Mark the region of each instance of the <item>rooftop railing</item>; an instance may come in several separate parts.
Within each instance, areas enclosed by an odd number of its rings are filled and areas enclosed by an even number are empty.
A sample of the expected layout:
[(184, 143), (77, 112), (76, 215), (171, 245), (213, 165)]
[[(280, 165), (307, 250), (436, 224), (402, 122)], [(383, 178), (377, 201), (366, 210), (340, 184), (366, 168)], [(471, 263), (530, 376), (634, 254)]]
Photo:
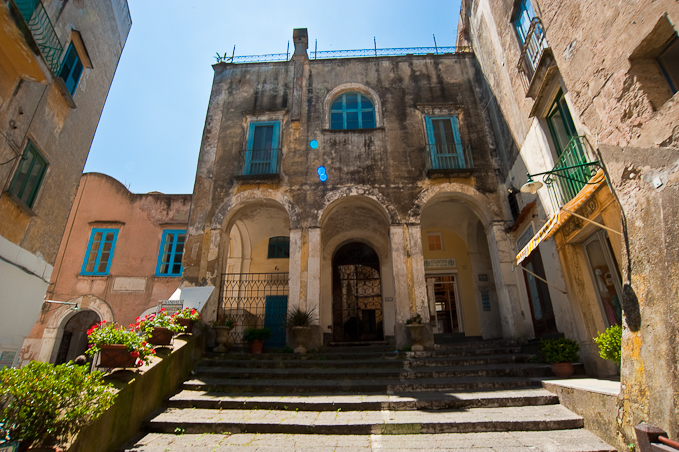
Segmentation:
[(584, 164), (593, 162), (590, 156), (589, 148), (589, 144), (584, 135), (572, 138), (566, 147), (562, 152), (552, 171), (558, 171), (544, 177), (544, 182), (548, 189), (553, 205), (558, 209), (577, 196), (578, 194), (588, 183), (597, 170), (596, 166)]
[(524, 75), (523, 81), (527, 91), (544, 51), (548, 46), (545, 35), (543, 25), (539, 17), (534, 17), (528, 30), (517, 67), (518, 71)]
[[(310, 60), (323, 59), (356, 58), (391, 56), (420, 55), (437, 55), (467, 53), (473, 52), (470, 46), (458, 47), (453, 46), (451, 47), (426, 47), (404, 48), (369, 49), (347, 50), (325, 51), (311, 51), (308, 55)], [(225, 54), (216, 56), (217, 62), (234, 63), (268, 62), (283, 61), (288, 61), (291, 56), (289, 52), (285, 53), (243, 56), (238, 56)]]
[(41, 1), (39, 0), (13, 0), (26, 22), (26, 23), (44, 58), (53, 73), (57, 73), (60, 68), (61, 56), (63, 52), (63, 47), (56, 33), (49, 17)]

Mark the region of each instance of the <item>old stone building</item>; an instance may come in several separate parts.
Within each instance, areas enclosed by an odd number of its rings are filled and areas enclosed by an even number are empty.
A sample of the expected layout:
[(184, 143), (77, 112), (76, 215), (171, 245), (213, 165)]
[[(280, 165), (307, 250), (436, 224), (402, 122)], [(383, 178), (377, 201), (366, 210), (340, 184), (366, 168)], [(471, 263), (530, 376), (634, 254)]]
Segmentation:
[(191, 202), (191, 195), (168, 195), (156, 192), (144, 194), (133, 194), (117, 180), (100, 173), (85, 173), (82, 177), (59, 250), (47, 294), (47, 299), (68, 304), (45, 303), (22, 349), (22, 359), (58, 363), (68, 362), (81, 354), (87, 349), (87, 329), (102, 320), (128, 325), (137, 317), (157, 309), (159, 301), (168, 300), (180, 285), (186, 228)]
[[(266, 325), (275, 330), (270, 345), (285, 345), (285, 330), (279, 327), (287, 309), (298, 306), (317, 314), (316, 344), (390, 341), (400, 347), (407, 345), (404, 322), (419, 313), (429, 327), (429, 345), (435, 333), (459, 333), (471, 337), (528, 339), (557, 330), (573, 338), (576, 334), (569, 299), (559, 292), (552, 293), (553, 323), (548, 329), (542, 319), (532, 316), (524, 274), (512, 268), (517, 249), (510, 231), (512, 223), (505, 182), (513, 150), (500, 140), (508, 131), (490, 96), (474, 54), (467, 48), (431, 50), (429, 54), (355, 58), (308, 58), (306, 29), (294, 31), (295, 53), (288, 61), (240, 63), (224, 61), (214, 65), (215, 75), (201, 148), (188, 233), (183, 286), (216, 286), (205, 313), (234, 315), (241, 327)], [(553, 247), (543, 267), (559, 272)]]
[[(463, 0), (457, 45), (472, 45), (485, 79), (492, 91), (489, 112), (497, 104), (511, 133), (503, 136), (507, 169), (503, 183), (515, 205), (514, 237), (521, 251), (515, 263), (535, 265), (536, 252), (560, 262), (562, 267), (545, 268), (546, 280), (567, 292), (576, 325), (575, 332), (590, 374), (604, 376), (616, 372), (612, 365), (597, 358), (591, 338), (612, 324), (623, 324), (622, 390), (619, 396), (617, 420), (607, 430), (605, 438), (623, 447), (634, 440), (633, 426), (641, 422), (656, 423), (672, 436), (679, 434), (679, 392), (677, 330), (677, 176), (679, 117), (676, 94), (679, 87), (679, 42), (676, 25), (679, 20), (679, 3), (670, 0), (634, 3), (539, 0)], [(515, 194), (526, 181), (526, 172), (545, 183), (543, 189), (532, 183), (523, 193)], [(535, 303), (544, 305), (544, 296), (536, 292)]]
[(126, 0), (111, 0), (91, 2), (51, 0), (8, 0), (0, 3), (0, 176), (2, 185), (0, 197), (0, 313), (0, 366), (20, 363), (19, 350), (40, 312), (71, 206), (108, 91), (131, 26), (131, 20)]

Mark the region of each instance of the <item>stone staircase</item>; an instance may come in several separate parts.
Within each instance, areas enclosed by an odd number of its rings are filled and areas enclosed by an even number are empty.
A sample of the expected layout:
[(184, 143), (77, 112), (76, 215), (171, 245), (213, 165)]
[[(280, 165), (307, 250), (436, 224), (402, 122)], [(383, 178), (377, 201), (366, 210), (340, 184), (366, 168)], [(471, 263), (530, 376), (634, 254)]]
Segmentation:
[[(191, 379), (185, 382), (181, 391), (169, 399), (166, 409), (147, 423), (148, 433), (127, 450), (174, 451), (209, 443), (207, 450), (267, 450), (267, 444), (278, 450), (315, 450), (322, 444), (324, 450), (360, 450), (402, 450), (415, 433), (420, 440), (411, 443), (421, 449), (444, 448), (450, 442), (451, 450), (476, 438), (490, 451), (493, 445), (527, 450), (580, 451), (610, 451), (615, 450), (582, 428), (583, 419), (560, 405), (557, 396), (541, 388), (541, 379), (552, 377), (548, 365), (529, 363), (530, 355), (522, 354), (519, 346), (507, 341), (454, 341), (436, 345), (436, 350), (423, 352), (395, 352), (387, 347), (336, 347), (322, 353), (304, 355), (282, 354), (209, 354), (197, 365)], [(426, 446), (433, 441), (437, 446)]]

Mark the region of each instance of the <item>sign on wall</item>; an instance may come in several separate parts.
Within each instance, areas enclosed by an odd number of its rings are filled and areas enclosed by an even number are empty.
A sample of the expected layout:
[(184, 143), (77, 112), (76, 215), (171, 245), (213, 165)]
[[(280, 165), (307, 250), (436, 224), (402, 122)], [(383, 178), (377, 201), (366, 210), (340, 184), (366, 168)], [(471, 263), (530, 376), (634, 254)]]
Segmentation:
[(171, 315), (183, 309), (183, 300), (159, 300), (158, 310), (165, 308), (168, 314)]
[(424, 265), (425, 269), (444, 268), (457, 268), (456, 259), (424, 259)]
[(483, 311), (491, 311), (491, 307), (490, 300), (489, 291), (487, 287), (483, 287), (479, 289), (481, 293), (481, 298)]
[(11, 367), (13, 364), (16, 357), (17, 352), (15, 351), (3, 350), (0, 354), (0, 368), (5, 367)]

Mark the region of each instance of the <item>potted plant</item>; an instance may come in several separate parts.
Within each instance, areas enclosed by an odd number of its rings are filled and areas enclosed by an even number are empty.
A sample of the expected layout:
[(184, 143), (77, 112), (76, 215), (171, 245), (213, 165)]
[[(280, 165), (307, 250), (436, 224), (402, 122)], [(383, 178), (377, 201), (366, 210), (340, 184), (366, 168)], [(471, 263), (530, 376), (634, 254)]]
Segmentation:
[(593, 339), (599, 347), (600, 357), (606, 359), (613, 361), (619, 369), (621, 365), (621, 353), (622, 331), (622, 327), (619, 325), (614, 325), (606, 329), (605, 333), (601, 333)]
[(60, 365), (33, 361), (23, 368), (3, 368), (0, 373), (0, 438), (16, 441), (20, 441), (20, 450), (25, 450), (31, 447), (46, 450), (55, 450), (55, 446), (64, 444), (71, 437), (106, 411), (112, 405), (116, 395), (111, 384), (103, 383), (103, 373), (95, 371), (89, 374), (88, 367), (76, 365), (71, 362)]
[(182, 330), (181, 326), (175, 322), (173, 318), (168, 314), (165, 308), (161, 308), (159, 312), (149, 314), (142, 318), (135, 319), (135, 324), (130, 326), (136, 331), (147, 333), (149, 343), (155, 345), (170, 345), (174, 334)]
[(547, 362), (551, 364), (552, 372), (558, 377), (563, 378), (567, 378), (573, 375), (574, 371), (573, 363), (579, 361), (579, 344), (574, 340), (563, 338), (558, 339), (543, 339), (540, 343), (540, 349), (541, 353)]
[(264, 341), (270, 338), (271, 332), (269, 328), (266, 327), (262, 328), (249, 328), (245, 330), (243, 336), (244, 340), (249, 343), (250, 351), (253, 354), (258, 354), (262, 353)]
[(227, 345), (229, 341), (229, 334), (231, 331), (237, 324), (234, 318), (229, 315), (221, 314), (216, 320), (212, 322), (212, 327), (214, 328), (216, 335), (216, 341), (219, 345), (213, 349), (217, 352), (223, 353), (227, 351)]
[(411, 349), (413, 351), (423, 351), (424, 347), (420, 344), (423, 340), (423, 334), (425, 325), (423, 324), (421, 314), (416, 314), (416, 315), (407, 320), (406, 321), (406, 329), (408, 333), (411, 344), (412, 342)]
[(311, 335), (311, 325), (315, 320), (314, 309), (307, 311), (296, 306), (289, 311), (286, 320), (287, 327), (291, 334), (291, 339), (294, 346), (294, 352), (296, 353), (303, 354), (307, 352)]
[(85, 353), (89, 356), (93, 356), (101, 352), (100, 361), (97, 367), (110, 368), (120, 368), (139, 367), (145, 363), (148, 364), (155, 351), (147, 342), (145, 335), (139, 335), (115, 323), (107, 324), (105, 320), (87, 330), (89, 344), (89, 348)]
[(183, 327), (183, 332), (187, 333), (191, 333), (193, 330), (194, 323), (200, 320), (201, 316), (199, 312), (196, 309), (187, 307), (173, 314), (172, 317), (176, 323)]

